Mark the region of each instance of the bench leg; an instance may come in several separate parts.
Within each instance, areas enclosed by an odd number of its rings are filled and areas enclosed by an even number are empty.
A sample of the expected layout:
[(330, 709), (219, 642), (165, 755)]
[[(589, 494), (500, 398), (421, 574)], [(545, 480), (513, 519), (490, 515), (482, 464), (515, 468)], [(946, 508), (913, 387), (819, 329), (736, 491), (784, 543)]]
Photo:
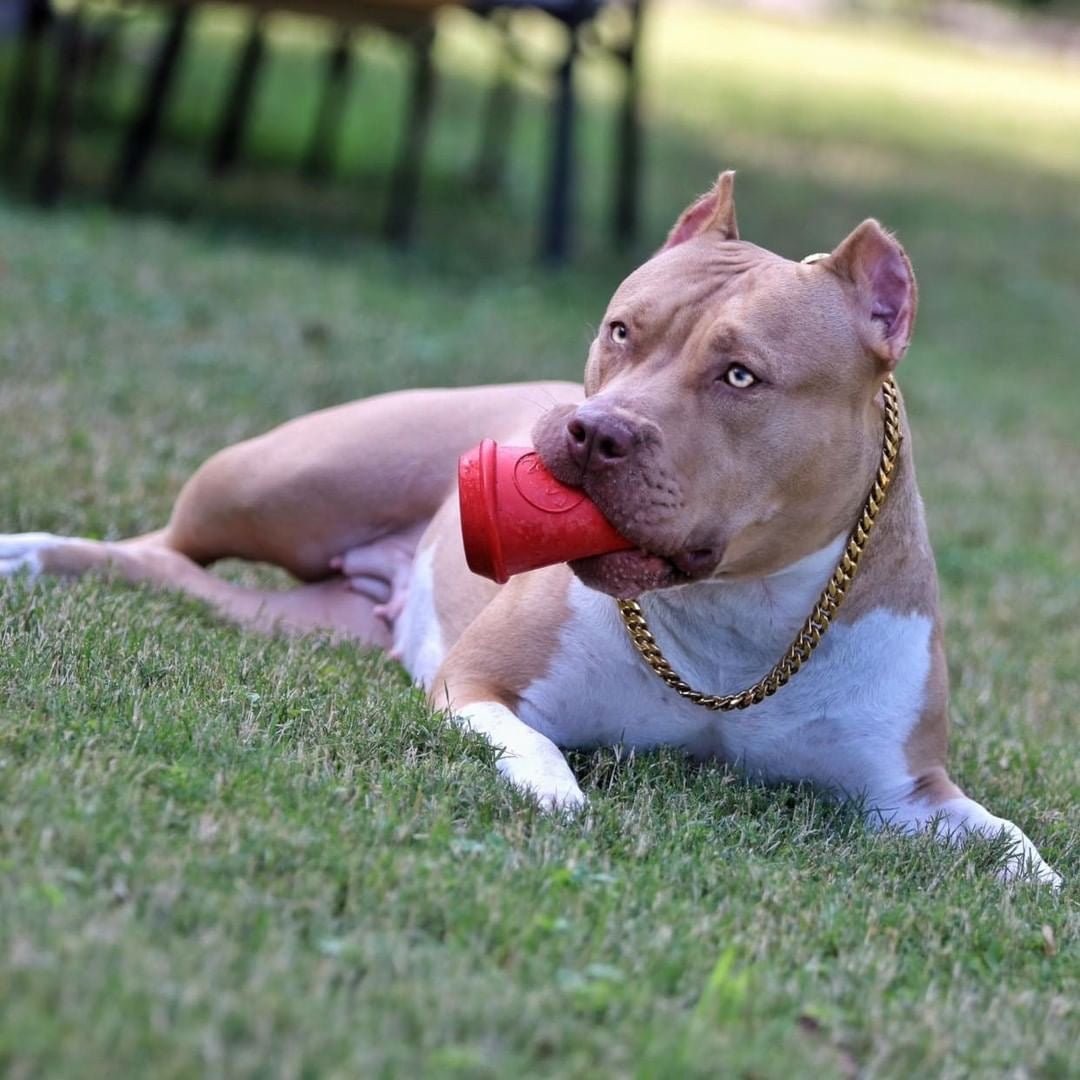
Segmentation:
[(47, 0), (30, 0), (25, 10), (18, 52), (8, 92), (8, 102), (4, 140), (3, 157), (5, 168), (12, 172), (17, 170), (22, 158), (28, 136), (33, 129), (39, 102), (42, 44), (45, 33), (53, 19)]
[(632, 22), (629, 39), (620, 56), (625, 68), (624, 94), (618, 119), (618, 146), (616, 160), (613, 225), (613, 236), (617, 246), (625, 247), (633, 241), (637, 226), (641, 161), (641, 146), (639, 104), (640, 94), (640, 76), (637, 62), (642, 12), (642, 0), (635, 0), (630, 11)]
[(398, 160), (393, 176), (384, 228), (387, 239), (394, 243), (405, 244), (409, 238), (413, 227), (423, 153), (433, 100), (435, 75), (432, 54), (434, 34), (432, 28), (425, 28), (413, 37), (414, 62), (409, 113)]
[(311, 180), (320, 179), (329, 174), (335, 157), (347, 95), (352, 58), (351, 35), (348, 30), (342, 29), (327, 57), (323, 83), (311, 139), (301, 167), (302, 176)]
[(122, 49), (123, 17), (118, 10), (95, 19), (87, 31), (84, 41), (84, 88), (80, 111), (90, 122), (99, 123), (108, 120), (115, 95), (116, 78), (122, 65)]
[(139, 179), (155, 143), (164, 111), (186, 37), (193, 8), (189, 3), (174, 8), (169, 26), (160, 46), (149, 74), (142, 104), (124, 143), (111, 185), (110, 198), (114, 206), (127, 202)]
[(234, 165), (238, 157), (251, 113), (251, 108), (258, 71), (265, 51), (265, 32), (262, 17), (256, 17), (243, 47), (234, 74), (232, 83), (212, 146), (209, 163), (210, 172), (215, 176), (222, 176)]
[(575, 106), (573, 82), (574, 64), (578, 52), (575, 27), (568, 27), (570, 41), (566, 55), (556, 73), (556, 87), (552, 116), (551, 150), (547, 196), (544, 210), (540, 253), (543, 261), (551, 263), (561, 263), (568, 254), (570, 239), (574, 175), (574, 134)]
[(37, 173), (34, 186), (34, 197), (42, 206), (53, 206), (59, 198), (63, 186), (67, 152), (71, 131), (76, 90), (82, 61), (84, 29), (81, 8), (76, 8), (70, 15), (59, 21), (56, 30), (58, 41), (56, 53), (56, 71), (44, 152)]

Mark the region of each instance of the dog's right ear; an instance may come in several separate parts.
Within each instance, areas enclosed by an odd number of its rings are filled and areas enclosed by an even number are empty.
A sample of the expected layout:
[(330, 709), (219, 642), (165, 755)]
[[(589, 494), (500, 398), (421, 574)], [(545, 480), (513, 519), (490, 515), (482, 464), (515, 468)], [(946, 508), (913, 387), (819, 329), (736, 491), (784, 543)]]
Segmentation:
[(733, 192), (735, 172), (731, 169), (721, 173), (711, 191), (702, 196), (684, 211), (670, 232), (661, 250), (667, 250), (704, 233), (711, 232), (726, 240), (739, 240)]

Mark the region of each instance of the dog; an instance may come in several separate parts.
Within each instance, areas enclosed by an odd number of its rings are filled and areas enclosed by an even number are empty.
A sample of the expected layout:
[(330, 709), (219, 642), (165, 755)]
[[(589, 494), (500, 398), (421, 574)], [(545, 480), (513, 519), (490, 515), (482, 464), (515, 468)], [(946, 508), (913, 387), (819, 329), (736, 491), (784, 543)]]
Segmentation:
[[(961, 840), (974, 833), (1008, 838), (1001, 876), (1061, 884), (1024, 832), (963, 793), (947, 774), (947, 677), (936, 572), (915, 477), (907, 422), (899, 398), (888, 497), (871, 496), (883, 462), (888, 391), (914, 330), (918, 291), (909, 259), (898, 241), (871, 218), (826, 255), (796, 263), (739, 239), (730, 171), (679, 217), (662, 248), (617, 288), (589, 351), (582, 386), (556, 382), (397, 392), (314, 413), (218, 453), (184, 485), (165, 529), (126, 541), (103, 542), (37, 533), (0, 536), (0, 575), (107, 573), (191, 593), (234, 622), (266, 632), (326, 630), (393, 653), (440, 708), (499, 748), (498, 771), (549, 810), (573, 811), (586, 800), (561, 750), (616, 744), (639, 750), (674, 745), (695, 756), (719, 757), (759, 780), (805, 782), (859, 804), (871, 824)], [(557, 479), (583, 489), (634, 549), (532, 571), (500, 586), (470, 573), (465, 564), (455, 486), (457, 456), (488, 436), (508, 444), (531, 442)], [(293, 589), (269, 592), (225, 582), (205, 568), (226, 556), (277, 564), (299, 580)], [(838, 566), (847, 593), (828, 619), (811, 618), (783, 675), (765, 691), (757, 683), (796, 637)], [(660, 679), (638, 651), (619, 602), (639, 600), (638, 640), (653, 642), (673, 680)], [(734, 694), (757, 685), (748, 708), (703, 709), (693, 694)], [(845, 563), (859, 534), (862, 559)]]

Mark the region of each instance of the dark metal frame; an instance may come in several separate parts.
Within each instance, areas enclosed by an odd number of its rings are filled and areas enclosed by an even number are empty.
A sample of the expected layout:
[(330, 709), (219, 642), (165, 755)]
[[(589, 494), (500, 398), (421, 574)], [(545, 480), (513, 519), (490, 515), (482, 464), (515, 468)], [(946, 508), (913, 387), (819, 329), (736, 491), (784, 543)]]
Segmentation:
[[(547, 185), (542, 214), (540, 256), (548, 262), (561, 262), (569, 253), (573, 228), (576, 175), (575, 135), (577, 107), (574, 84), (576, 64), (588, 52), (599, 52), (614, 58), (624, 70), (624, 92), (618, 120), (612, 227), (615, 243), (625, 247), (635, 236), (638, 215), (640, 168), (639, 66), (638, 55), (644, 0), (625, 0), (620, 5), (608, 0), (475, 0), (473, 10), (490, 20), (503, 38), (503, 60), (489, 93), (475, 173), (478, 184), (492, 189), (501, 178), (514, 105), (513, 67), (531, 62), (512, 38), (512, 17), (515, 12), (538, 9), (562, 24), (566, 31), (566, 49), (555, 70)], [(628, 20), (624, 36), (613, 42), (604, 40), (597, 27), (598, 17), (615, 5), (624, 8)]]
[(159, 132), (165, 108), (188, 36), (194, 4), (182, 3), (172, 7), (167, 28), (161, 40), (148, 72), (143, 95), (133, 123), (124, 141), (110, 187), (110, 201), (115, 205), (122, 205), (129, 200), (148, 161)]
[[(403, 245), (413, 230), (423, 150), (434, 99), (435, 71), (432, 59), (434, 28), (429, 14), (404, 10), (402, 18), (389, 23), (381, 21), (375, 24), (405, 37), (413, 54), (413, 70), (407, 120), (397, 162), (393, 172), (383, 230), (389, 240)], [(186, 3), (173, 8), (169, 24), (150, 69), (138, 116), (128, 133), (111, 186), (111, 202), (120, 206), (130, 199), (151, 154), (188, 35), (194, 3)], [(263, 16), (257, 13), (240, 52), (209, 154), (210, 173), (220, 177), (233, 167), (239, 156), (251, 113), (259, 70), (265, 57), (266, 39)], [(315, 119), (312, 140), (301, 168), (312, 179), (328, 171), (343, 109), (348, 80), (352, 31), (343, 27), (329, 54), (322, 96)]]
[[(540, 254), (548, 262), (562, 261), (570, 251), (576, 188), (575, 135), (577, 112), (574, 72), (582, 55), (599, 52), (615, 59), (624, 71), (624, 91), (617, 124), (617, 147), (612, 205), (612, 231), (617, 244), (627, 244), (634, 236), (638, 213), (640, 156), (638, 49), (644, 0), (475, 0), (472, 9), (498, 30), (503, 52), (499, 70), (487, 96), (474, 175), (479, 187), (490, 190), (500, 184), (515, 108), (514, 67), (532, 62), (513, 38), (514, 13), (540, 10), (566, 28), (566, 48), (551, 76), (554, 84), (546, 187), (540, 225)], [(52, 14), (48, 0), (27, 0), (25, 22), (9, 95), (2, 159), (10, 171), (23, 158), (28, 134), (41, 107), (38, 100), (43, 48), (51, 35), (58, 72), (48, 106), (44, 145), (34, 184), (36, 198), (52, 204), (60, 194), (80, 68), (85, 65), (87, 42), (81, 9), (59, 19)], [(434, 103), (436, 74), (432, 59), (434, 28), (431, 13), (404, 10), (390, 22), (375, 18), (374, 24), (404, 37), (412, 53), (413, 69), (402, 137), (389, 188), (383, 232), (395, 243), (406, 243), (413, 230), (423, 154)], [(115, 206), (129, 202), (152, 153), (190, 31), (196, 0), (179, 0), (168, 6), (167, 23), (148, 70), (139, 105), (123, 140), (109, 186), (109, 199)], [(231, 168), (240, 154), (266, 45), (263, 14), (256, 13), (238, 59), (209, 154), (209, 169), (217, 176)], [(322, 93), (302, 171), (312, 179), (330, 171), (349, 80), (353, 28), (342, 28), (328, 54)], [(625, 26), (614, 41), (605, 40), (599, 18), (616, 5), (626, 12)]]

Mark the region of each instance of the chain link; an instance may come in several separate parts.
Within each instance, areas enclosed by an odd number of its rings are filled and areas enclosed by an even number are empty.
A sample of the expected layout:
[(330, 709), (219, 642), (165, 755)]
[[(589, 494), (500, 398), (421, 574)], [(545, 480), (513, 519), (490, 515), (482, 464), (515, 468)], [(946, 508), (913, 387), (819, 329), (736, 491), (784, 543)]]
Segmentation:
[(854, 577), (867, 542), (892, 480), (902, 440), (897, 385), (890, 374), (882, 385), (884, 404), (884, 436), (879, 469), (862, 511), (838, 564), (810, 614), (782, 658), (754, 685), (738, 693), (716, 696), (696, 691), (676, 673), (658, 645), (636, 600), (617, 600), (621, 617), (634, 646), (654, 672), (680, 696), (696, 704), (714, 711), (730, 711), (756, 705), (786, 684), (808, 660), (826, 632)]

